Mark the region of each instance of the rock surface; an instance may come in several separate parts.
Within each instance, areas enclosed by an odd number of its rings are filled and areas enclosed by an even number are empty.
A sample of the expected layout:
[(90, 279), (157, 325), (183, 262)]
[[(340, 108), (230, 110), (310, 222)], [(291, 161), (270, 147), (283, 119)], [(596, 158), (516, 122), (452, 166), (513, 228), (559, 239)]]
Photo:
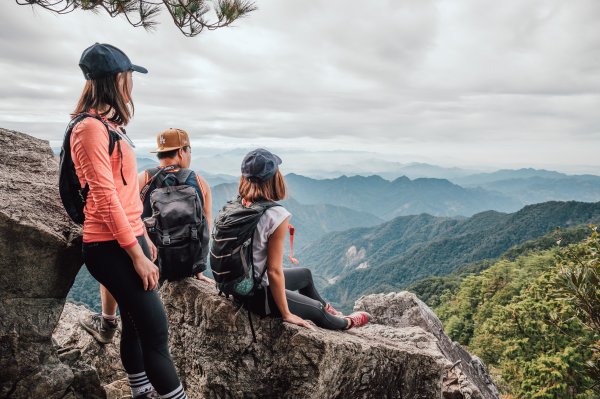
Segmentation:
[(121, 363), (119, 349), (120, 335), (120, 331), (117, 329), (112, 343), (103, 345), (99, 344), (96, 340), (79, 325), (78, 320), (81, 317), (92, 313), (89, 309), (82, 305), (78, 305), (68, 302), (64, 306), (63, 312), (58, 325), (53, 334), (53, 337), (56, 343), (61, 349), (61, 353), (72, 353), (73, 357), (93, 367), (96, 371), (101, 385), (107, 385), (115, 381), (126, 377), (126, 374)]
[(77, 398), (76, 387), (82, 374), (60, 361), (51, 342), (51, 335), (59, 319), (68, 292), (81, 265), (80, 252), (80, 228), (70, 222), (61, 205), (57, 185), (57, 175), (58, 163), (47, 142), (13, 131), (0, 128), (0, 315), (0, 398), (22, 398), (29, 397), (60, 398), (66, 395)]
[[(237, 311), (231, 301), (216, 295), (214, 288), (195, 280), (189, 279), (180, 282), (166, 284), (161, 291), (170, 322), (170, 348), (190, 398), (347, 398), (498, 398), (478, 386), (479, 381), (469, 380), (440, 349), (437, 336), (417, 324), (410, 326), (399, 325), (407, 313), (411, 313), (415, 308), (401, 308), (398, 301), (391, 304), (385, 318), (380, 316), (380, 297), (375, 295), (364, 297), (357, 306), (372, 308), (376, 315), (373, 323), (362, 328), (343, 332), (320, 330), (312, 331), (283, 323), (278, 319), (252, 317), (258, 341), (253, 344), (247, 313), (243, 310)], [(400, 293), (400, 297), (412, 294)]]
[(432, 310), (413, 293), (405, 292), (369, 295), (361, 298), (355, 303), (355, 310), (367, 310), (373, 317), (373, 322), (401, 328), (413, 327), (417, 326), (434, 335), (437, 340), (437, 345), (445, 357), (455, 365), (448, 380), (455, 382), (447, 386), (447, 390), (457, 389), (465, 394), (474, 395), (474, 392), (479, 391), (478, 395), (484, 398), (499, 398), (499, 392), (491, 379), (483, 362), (477, 356), (472, 356), (457, 343), (451, 341), (449, 337), (445, 335), (442, 324)]

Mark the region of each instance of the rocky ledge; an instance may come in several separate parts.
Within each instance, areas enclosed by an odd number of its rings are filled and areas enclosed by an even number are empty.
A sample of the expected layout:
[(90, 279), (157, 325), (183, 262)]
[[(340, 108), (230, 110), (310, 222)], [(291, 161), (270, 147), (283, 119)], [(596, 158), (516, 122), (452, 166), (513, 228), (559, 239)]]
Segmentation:
[[(232, 302), (216, 294), (215, 289), (194, 279), (168, 284), (161, 289), (170, 322), (170, 347), (182, 379), (191, 398), (262, 398), (266, 397), (291, 398), (498, 398), (497, 391), (483, 367), (472, 371), (471, 363), (480, 364), (461, 349), (461, 363), (453, 350), (445, 350), (439, 337), (449, 341), (442, 331), (431, 331), (429, 325), (421, 322), (432, 315), (440, 326), (439, 321), (424, 303), (408, 292), (363, 297), (357, 302), (356, 309), (365, 309), (373, 314), (373, 322), (365, 327), (344, 332), (330, 331), (318, 328), (314, 331), (283, 323), (280, 319), (252, 317), (258, 342), (253, 343), (247, 312), (236, 308)], [(414, 321), (412, 326), (403, 322), (408, 318)]]
[[(252, 317), (258, 342), (253, 342), (247, 312), (216, 293), (214, 288), (196, 280), (188, 279), (182, 282), (166, 284), (161, 291), (170, 322), (170, 347), (189, 398), (428, 398), (462, 399), (499, 398), (498, 393), (481, 363), (455, 344), (449, 349), (443, 344), (448, 337), (423, 322), (437, 320), (426, 305), (409, 292), (365, 296), (357, 302), (356, 309), (368, 309), (373, 315), (374, 322), (362, 328), (343, 332), (330, 331), (318, 328), (312, 331), (284, 323), (279, 319)], [(66, 362), (84, 364), (96, 371), (108, 399), (129, 398), (129, 393), (124, 371), (120, 365), (118, 349), (118, 333), (113, 344), (100, 345), (78, 325), (77, 319), (90, 311), (84, 307), (67, 303), (54, 335), (61, 359)]]
[[(247, 312), (236, 308), (231, 301), (217, 295), (214, 288), (191, 278), (163, 286), (161, 293), (169, 317), (171, 351), (190, 398), (442, 398), (498, 398), (497, 392), (483, 365), (446, 337), (436, 316), (411, 293), (366, 296), (357, 301), (356, 308), (368, 310), (373, 316), (373, 324), (343, 333), (318, 329), (312, 331), (284, 323), (279, 319), (253, 317), (258, 342), (253, 343)], [(88, 310), (65, 303), (65, 298), (81, 265), (80, 228), (71, 223), (61, 207), (57, 187), (57, 162), (47, 142), (17, 132), (0, 129), (0, 314), (0, 398), (125, 398), (128, 394), (118, 355), (118, 344), (100, 346), (78, 326), (77, 319)]]

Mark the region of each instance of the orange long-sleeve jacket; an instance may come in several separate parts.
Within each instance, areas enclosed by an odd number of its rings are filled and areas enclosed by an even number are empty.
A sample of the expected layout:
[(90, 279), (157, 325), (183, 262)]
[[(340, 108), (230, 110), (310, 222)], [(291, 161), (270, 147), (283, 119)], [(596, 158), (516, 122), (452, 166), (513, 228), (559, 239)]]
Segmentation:
[[(82, 187), (87, 183), (90, 187), (84, 210), (85, 218), (83, 229), (83, 239), (85, 243), (117, 240), (121, 247), (126, 248), (134, 246), (137, 242), (136, 237), (142, 235), (144, 227), (141, 219), (142, 205), (139, 195), (139, 186), (135, 153), (125, 140), (120, 140), (120, 150), (117, 146), (109, 157), (109, 137), (106, 129), (102, 122), (94, 118), (86, 118), (75, 126), (71, 135), (71, 152), (76, 172)], [(116, 125), (105, 119), (112, 128), (119, 129)]]

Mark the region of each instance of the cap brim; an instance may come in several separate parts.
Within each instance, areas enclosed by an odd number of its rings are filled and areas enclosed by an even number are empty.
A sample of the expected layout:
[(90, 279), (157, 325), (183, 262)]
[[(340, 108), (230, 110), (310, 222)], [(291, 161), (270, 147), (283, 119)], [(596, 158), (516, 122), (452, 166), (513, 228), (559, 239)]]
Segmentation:
[(150, 151), (150, 153), (158, 153), (171, 151), (176, 150), (181, 148), (183, 147), (167, 147), (163, 148), (157, 149), (153, 151)]
[(148, 73), (148, 70), (145, 68), (137, 65), (133, 65), (132, 63), (131, 70), (134, 71), (141, 73), (145, 73), (144, 74)]
[(281, 165), (282, 163), (282, 161), (280, 157), (274, 154), (272, 155), (274, 156), (277, 163), (277, 165)]

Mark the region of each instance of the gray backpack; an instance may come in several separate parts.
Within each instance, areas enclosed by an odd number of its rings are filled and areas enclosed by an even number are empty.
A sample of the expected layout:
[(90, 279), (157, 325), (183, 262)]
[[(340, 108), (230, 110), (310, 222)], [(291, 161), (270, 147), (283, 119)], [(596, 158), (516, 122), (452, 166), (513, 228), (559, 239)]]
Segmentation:
[(154, 186), (149, 199), (152, 215), (144, 219), (150, 237), (158, 249), (158, 262), (161, 280), (168, 280), (173, 281), (192, 276), (205, 270), (209, 238), (202, 202), (195, 187), (185, 183), (193, 172), (189, 169), (181, 169), (175, 172), (165, 169), (160, 170), (151, 178), (150, 185)]

